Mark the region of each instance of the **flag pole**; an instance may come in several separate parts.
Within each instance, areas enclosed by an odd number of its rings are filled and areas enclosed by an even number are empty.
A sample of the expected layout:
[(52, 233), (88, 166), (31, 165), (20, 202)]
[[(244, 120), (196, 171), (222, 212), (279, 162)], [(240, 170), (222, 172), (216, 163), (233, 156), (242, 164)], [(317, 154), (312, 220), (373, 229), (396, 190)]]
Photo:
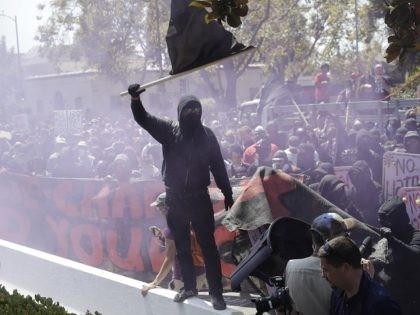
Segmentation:
[[(167, 81), (181, 77), (187, 75), (205, 68), (211, 66), (216, 65), (228, 59), (243, 53), (248, 52), (249, 52), (255, 49), (255, 47), (253, 46), (248, 46), (248, 47), (224, 57), (205, 64), (200, 66), (195, 67), (175, 74), (166, 76), (147, 83), (145, 84), (141, 85), (140, 89), (145, 89), (156, 85), (161, 84)], [(120, 96), (124, 96), (128, 95), (128, 91), (124, 91), (119, 94)]]
[(300, 115), (306, 126), (309, 126), (310, 125), (304, 116), (298, 105), (292, 96), (291, 97), (292, 102), (298, 111)]

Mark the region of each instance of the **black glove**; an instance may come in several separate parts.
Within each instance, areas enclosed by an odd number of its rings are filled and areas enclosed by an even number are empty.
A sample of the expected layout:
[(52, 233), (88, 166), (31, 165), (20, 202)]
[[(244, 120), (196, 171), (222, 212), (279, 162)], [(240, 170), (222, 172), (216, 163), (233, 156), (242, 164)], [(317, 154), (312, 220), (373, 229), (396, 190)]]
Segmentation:
[(146, 90), (144, 88), (140, 89), (140, 85), (136, 83), (135, 84), (131, 84), (128, 88), (128, 92), (133, 98), (140, 97), (138, 96)]
[(229, 196), (225, 196), (224, 202), (225, 206), (225, 210), (227, 211), (231, 208), (234, 203), (232, 196), (233, 195), (227, 195)]

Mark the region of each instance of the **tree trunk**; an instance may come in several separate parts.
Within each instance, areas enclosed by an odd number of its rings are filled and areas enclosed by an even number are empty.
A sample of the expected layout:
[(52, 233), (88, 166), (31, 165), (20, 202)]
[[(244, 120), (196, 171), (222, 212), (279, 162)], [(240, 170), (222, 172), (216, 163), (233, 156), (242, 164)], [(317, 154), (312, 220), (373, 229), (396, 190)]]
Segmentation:
[(234, 70), (233, 60), (228, 60), (224, 65), (223, 71), (225, 76), (226, 82), (226, 88), (225, 93), (224, 104), (221, 104), (222, 108), (219, 109), (222, 111), (228, 111), (231, 109), (235, 109), (237, 105), (237, 76)]

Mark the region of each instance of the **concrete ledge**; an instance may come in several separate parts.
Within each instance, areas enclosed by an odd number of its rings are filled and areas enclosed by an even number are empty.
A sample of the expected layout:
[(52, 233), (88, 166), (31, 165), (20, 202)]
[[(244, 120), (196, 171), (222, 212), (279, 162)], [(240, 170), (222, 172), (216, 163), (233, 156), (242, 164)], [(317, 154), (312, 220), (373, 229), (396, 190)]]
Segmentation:
[(6, 241), (0, 239), (0, 284), (4, 285), (9, 291), (16, 289), (22, 294), (33, 295), (38, 294), (49, 297), (58, 302), (68, 310), (77, 314), (85, 314), (86, 310), (98, 311), (104, 315), (159, 315), (163, 314), (180, 315), (202, 315), (219, 314), (244, 315), (242, 311), (229, 308), (223, 311), (215, 311), (209, 302), (196, 298), (192, 298), (180, 304), (172, 302), (175, 292), (169, 290), (158, 288), (151, 290), (146, 298), (141, 296), (140, 289), (144, 283), (139, 281), (79, 263)]

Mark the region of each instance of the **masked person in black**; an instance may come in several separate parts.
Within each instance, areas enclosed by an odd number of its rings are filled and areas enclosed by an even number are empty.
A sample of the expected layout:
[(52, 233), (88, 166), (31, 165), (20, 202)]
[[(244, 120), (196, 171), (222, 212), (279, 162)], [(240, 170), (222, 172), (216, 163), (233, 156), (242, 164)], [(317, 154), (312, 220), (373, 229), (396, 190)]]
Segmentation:
[(378, 212), (379, 221), (381, 226), (381, 234), (387, 239), (388, 245), (387, 256), (385, 265), (375, 266), (377, 270), (377, 277), (386, 287), (397, 301), (402, 306), (403, 314), (410, 315), (419, 314), (420, 304), (420, 273), (419, 269), (420, 263), (420, 230), (416, 230), (410, 223), (410, 220), (406, 209), (406, 205), (402, 198), (397, 196), (392, 198), (384, 203), (380, 208)]
[(366, 221), (366, 220), (362, 213), (354, 206), (352, 201), (349, 200), (347, 195), (346, 186), (344, 182), (334, 175), (327, 174), (323, 177), (319, 184), (318, 189), (319, 194), (326, 199), (341, 209), (345, 211), (355, 218), (362, 221)]
[(166, 190), (167, 224), (173, 235), (178, 259), (180, 263), (182, 276), (184, 280), (184, 287), (174, 298), (174, 302), (182, 302), (186, 299), (197, 295), (195, 274), (190, 270), (195, 270), (190, 248), (190, 223), (194, 230), (205, 260), (206, 277), (209, 285), (209, 292), (213, 307), (218, 310), (226, 309), (226, 304), (222, 295), (223, 291), (220, 259), (214, 237), (214, 220), (212, 204), (207, 190), (210, 183), (210, 170), (213, 175), (217, 185), (225, 196), (225, 209), (228, 210), (233, 204), (232, 190), (217, 139), (212, 130), (202, 125), (201, 120), (202, 109), (200, 101), (196, 97), (191, 95), (182, 97), (178, 105), (178, 122), (163, 120), (148, 113), (143, 106), (139, 96), (144, 90), (137, 83), (129, 86), (128, 91), (131, 96), (131, 108), (136, 122), (161, 144), (163, 153), (162, 174)]
[(377, 217), (377, 213), (382, 201), (382, 188), (380, 184), (371, 179), (371, 173), (368, 164), (363, 160), (359, 160), (354, 163), (349, 170), (348, 173), (350, 180), (353, 185), (348, 192), (348, 197), (349, 199), (366, 220), (365, 222), (375, 226), (378, 226)]

